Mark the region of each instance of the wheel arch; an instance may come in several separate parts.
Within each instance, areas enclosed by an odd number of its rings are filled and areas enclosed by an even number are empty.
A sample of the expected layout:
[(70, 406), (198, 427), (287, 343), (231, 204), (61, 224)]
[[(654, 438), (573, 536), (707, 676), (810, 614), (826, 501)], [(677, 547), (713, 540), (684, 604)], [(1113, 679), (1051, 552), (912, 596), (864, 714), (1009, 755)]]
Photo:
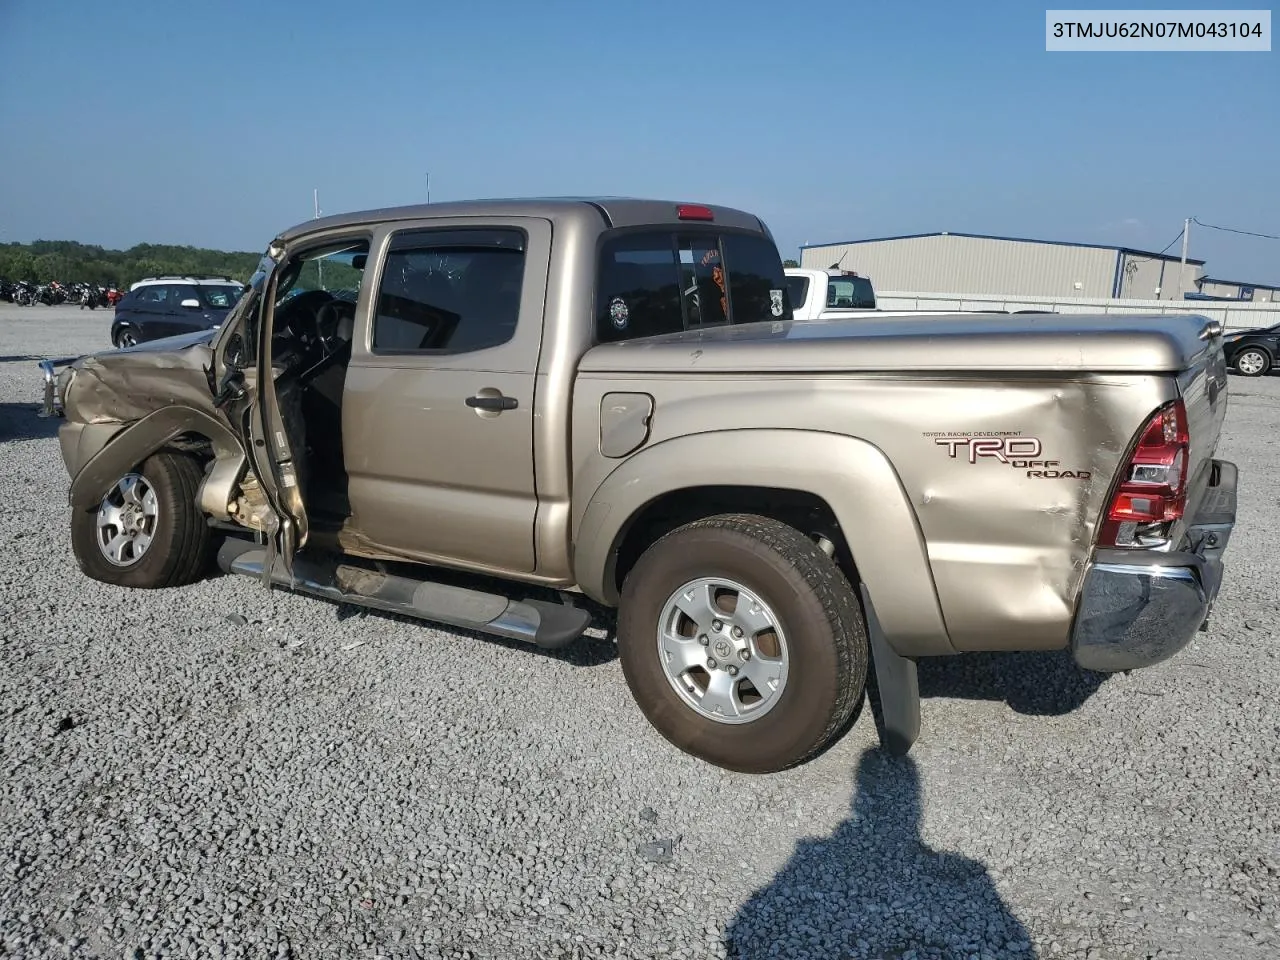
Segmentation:
[(207, 444), (215, 459), (236, 458), (244, 460), (244, 453), (239, 441), (228, 427), (206, 412), (183, 406), (172, 406), (160, 409), (123, 428), (112, 437), (103, 448), (87, 460), (72, 479), (68, 497), (70, 505), (79, 508), (90, 507), (100, 499), (114, 481), (157, 451), (167, 448), (183, 449), (193, 453)]
[(110, 339), (113, 346), (116, 346), (119, 337), (123, 331), (130, 330), (137, 334), (141, 332), (138, 324), (127, 319), (121, 320), (117, 319), (113, 319), (112, 326), (110, 332)]
[[(801, 532), (828, 535), (847, 574), (864, 584), (886, 637), (900, 653), (911, 655), (953, 654), (917, 517), (898, 475), (882, 451), (863, 439), (814, 431), (752, 429), (710, 432), (679, 437), (645, 448), (615, 469), (592, 494), (576, 531), (574, 561), (577, 584), (589, 597), (611, 606), (619, 602), (621, 577), (644, 549), (666, 530), (704, 516), (730, 512), (754, 512), (795, 525), (798, 520), (815, 525)], [(745, 472), (749, 483), (726, 484), (726, 465), (741, 461), (744, 449), (769, 452)]]

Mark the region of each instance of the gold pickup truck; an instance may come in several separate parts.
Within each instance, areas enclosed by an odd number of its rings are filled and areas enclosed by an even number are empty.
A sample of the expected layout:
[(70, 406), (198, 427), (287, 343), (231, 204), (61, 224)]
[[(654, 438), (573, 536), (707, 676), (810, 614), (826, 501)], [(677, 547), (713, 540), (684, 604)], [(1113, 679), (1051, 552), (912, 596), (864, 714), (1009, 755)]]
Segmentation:
[(575, 641), (603, 608), (617, 607), (617, 642), (626, 679), (645, 716), (678, 748), (734, 771), (772, 772), (814, 756), (848, 724), (875, 669), (887, 748), (905, 752), (919, 735), (918, 659), (961, 652), (1070, 649), (1080, 667), (1105, 672), (1143, 667), (1175, 655), (1208, 620), (1235, 516), (1236, 467), (1213, 458), (1228, 399), (1220, 327), (1202, 316), (964, 316), (796, 322), (775, 241), (756, 215), (719, 206), (624, 199), (556, 199), (405, 206), (316, 219), (283, 232), (270, 244), (246, 292), (220, 329), (43, 366), (70, 482), (72, 550), (87, 577), (134, 588), (176, 587), (202, 576), (211, 563), (272, 585), (556, 648)]

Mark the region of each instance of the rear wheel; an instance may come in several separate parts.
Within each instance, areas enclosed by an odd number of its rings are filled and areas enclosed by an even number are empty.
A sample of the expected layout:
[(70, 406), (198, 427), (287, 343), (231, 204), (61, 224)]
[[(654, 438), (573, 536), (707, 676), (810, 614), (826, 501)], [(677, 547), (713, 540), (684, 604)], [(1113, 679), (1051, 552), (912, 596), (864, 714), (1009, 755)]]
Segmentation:
[(153, 455), (138, 468), (120, 478), (98, 504), (88, 509), (77, 509), (71, 519), (72, 548), (80, 568), (88, 577), (110, 584), (140, 588), (159, 588), (177, 586), (193, 582), (203, 574), (209, 553), (210, 530), (195, 503), (203, 473), (197, 461), (188, 455), (164, 452)]
[(1265, 351), (1259, 348), (1250, 347), (1243, 350), (1235, 356), (1234, 364), (1238, 372), (1243, 375), (1254, 377), (1263, 375), (1268, 371), (1271, 365), (1271, 359)]
[(624, 674), (640, 709), (664, 737), (683, 750), (719, 766), (740, 772), (767, 773), (800, 763), (819, 752), (845, 726), (863, 695), (868, 665), (867, 638), (861, 610), (851, 586), (835, 562), (795, 528), (762, 516), (735, 514), (702, 519), (673, 531), (649, 548), (626, 577), (619, 610), (618, 643)]

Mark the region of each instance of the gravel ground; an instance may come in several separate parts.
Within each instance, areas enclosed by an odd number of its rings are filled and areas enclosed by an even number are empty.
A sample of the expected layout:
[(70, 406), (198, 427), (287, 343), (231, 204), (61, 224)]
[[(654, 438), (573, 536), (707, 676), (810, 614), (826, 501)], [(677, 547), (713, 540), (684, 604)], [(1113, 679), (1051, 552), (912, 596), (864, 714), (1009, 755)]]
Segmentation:
[(105, 348), (108, 312), (0, 306), (0, 542), (14, 561), (0, 570), (0, 954), (12, 957), (879, 957), (1271, 958), (1280, 954), (1280, 765), (1274, 532), (1280, 525), (1274, 467), (1280, 435), (1280, 378), (1237, 378), (1221, 454), (1241, 465), (1243, 486), (1229, 573), (1211, 629), (1169, 664), (1104, 680), (1075, 672), (1063, 656), (966, 656), (922, 668), (924, 736), (906, 762), (879, 755), (869, 715), (819, 760), (781, 775), (754, 778), (722, 772), (674, 751), (646, 723), (627, 693), (610, 641), (595, 638), (564, 657), (271, 591), (243, 578), (218, 577), (171, 593), (129, 592), (86, 580), (72, 562), (67, 535), (66, 481), (51, 423), (33, 417), (39, 382), (32, 358)]

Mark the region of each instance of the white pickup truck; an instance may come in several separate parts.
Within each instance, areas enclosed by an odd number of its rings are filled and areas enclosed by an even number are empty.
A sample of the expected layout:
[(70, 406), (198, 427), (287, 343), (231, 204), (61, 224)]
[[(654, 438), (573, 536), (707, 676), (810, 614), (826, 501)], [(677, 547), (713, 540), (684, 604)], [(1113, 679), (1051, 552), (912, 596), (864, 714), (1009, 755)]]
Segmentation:
[[(784, 272), (796, 321), (823, 321), (865, 317), (878, 319), (895, 317), (952, 316), (958, 313), (1006, 313), (1007, 311), (925, 310), (883, 310), (878, 307), (875, 292), (870, 279), (859, 274), (834, 268), (822, 269), (787, 267)], [(1042, 311), (1017, 311), (1023, 313)]]
[(784, 272), (796, 321), (840, 319), (877, 310), (875, 292), (870, 280), (855, 273), (843, 271), (787, 267)]

